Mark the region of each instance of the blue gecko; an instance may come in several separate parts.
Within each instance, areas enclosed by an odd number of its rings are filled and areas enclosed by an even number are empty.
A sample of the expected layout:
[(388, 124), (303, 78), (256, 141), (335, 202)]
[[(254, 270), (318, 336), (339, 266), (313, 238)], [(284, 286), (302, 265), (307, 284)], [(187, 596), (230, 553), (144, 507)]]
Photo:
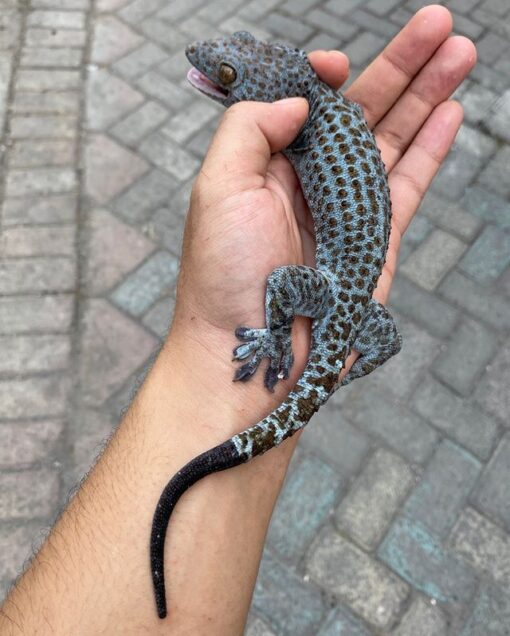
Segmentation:
[[(316, 268), (305, 266), (281, 266), (268, 276), (265, 299), (265, 328), (239, 327), (234, 334), (242, 342), (234, 351), (234, 359), (242, 362), (233, 379), (245, 381), (253, 376), (263, 358), (270, 358), (263, 383), (271, 391), (279, 379), (288, 378), (292, 364), (291, 329), (296, 314), (312, 318), (311, 348), (304, 372), (286, 400), (263, 420), (192, 460), (173, 477), (162, 493), (154, 515), (150, 545), (151, 567), (158, 616), (163, 619), (167, 615), (164, 579), (164, 542), (170, 516), (180, 496), (201, 477), (244, 463), (276, 446), (305, 426), (312, 416), (337, 388), (371, 372), (400, 350), (401, 338), (389, 313), (372, 295), (385, 261), (390, 231), (391, 205), (385, 169), (373, 135), (365, 121), (362, 108), (319, 80), (304, 52), (284, 45), (260, 42), (247, 32), (236, 32), (232, 36), (191, 44), (185, 52), (193, 67), (188, 74), (191, 84), (210, 97), (226, 106), (245, 100), (270, 102), (288, 97), (301, 96), (309, 101), (309, 117), (297, 137), (284, 151), (298, 175), (306, 201), (313, 216), (316, 236)], [(340, 384), (339, 374), (351, 349), (356, 349), (360, 355)]]

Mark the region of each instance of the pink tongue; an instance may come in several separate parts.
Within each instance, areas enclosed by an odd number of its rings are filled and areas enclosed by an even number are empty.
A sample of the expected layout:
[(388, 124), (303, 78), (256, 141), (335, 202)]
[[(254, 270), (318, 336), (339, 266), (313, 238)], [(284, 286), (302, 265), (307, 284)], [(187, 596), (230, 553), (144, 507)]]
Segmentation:
[(188, 81), (195, 87), (212, 96), (217, 97), (224, 99), (226, 97), (225, 93), (221, 90), (203, 74), (196, 68), (192, 67), (188, 72), (187, 77)]

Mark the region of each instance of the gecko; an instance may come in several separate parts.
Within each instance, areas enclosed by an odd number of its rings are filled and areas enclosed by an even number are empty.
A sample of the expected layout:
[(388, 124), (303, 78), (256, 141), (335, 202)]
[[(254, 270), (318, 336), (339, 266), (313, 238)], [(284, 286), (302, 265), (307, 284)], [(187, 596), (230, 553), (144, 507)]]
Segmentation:
[[(246, 31), (239, 31), (230, 36), (193, 43), (185, 49), (191, 67), (187, 79), (198, 90), (226, 107), (243, 100), (270, 102), (289, 97), (304, 97), (309, 103), (309, 116), (295, 139), (283, 152), (296, 171), (307, 204), (313, 217), (316, 242), (316, 266), (288, 265), (276, 267), (267, 278), (265, 296), (265, 328), (239, 327), (234, 333), (240, 343), (234, 350), (234, 360), (240, 362), (233, 380), (246, 381), (253, 377), (264, 357), (270, 359), (264, 377), (264, 386), (271, 392), (279, 380), (287, 379), (293, 362), (291, 331), (295, 315), (306, 316), (312, 320), (310, 350), (303, 373), (283, 403), (259, 422), (191, 460), (169, 482), (162, 492), (154, 514), (150, 542), (150, 564), (158, 617), (165, 618), (167, 614), (164, 574), (164, 542), (171, 514), (181, 495), (197, 481), (210, 474), (243, 464), (277, 446), (305, 426), (314, 414), (338, 388), (373, 371), (401, 349), (401, 337), (388, 310), (372, 297), (386, 258), (391, 224), (391, 203), (386, 171), (374, 137), (365, 119), (362, 107), (321, 81), (311, 66), (305, 52), (287, 45), (260, 41)], [(339, 375), (351, 350), (356, 350), (359, 355), (341, 382)]]

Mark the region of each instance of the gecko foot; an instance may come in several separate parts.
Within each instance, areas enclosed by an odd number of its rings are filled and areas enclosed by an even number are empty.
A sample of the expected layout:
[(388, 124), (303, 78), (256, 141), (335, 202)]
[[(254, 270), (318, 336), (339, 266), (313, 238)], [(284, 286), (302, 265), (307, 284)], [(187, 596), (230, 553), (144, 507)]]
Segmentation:
[(246, 381), (252, 377), (264, 357), (268, 357), (270, 361), (264, 377), (264, 385), (271, 393), (279, 379), (287, 379), (293, 363), (293, 357), (291, 345), (290, 331), (283, 334), (280, 332), (276, 333), (268, 329), (251, 329), (242, 327), (236, 330), (235, 335), (244, 342), (233, 350), (234, 361), (248, 360), (235, 372), (234, 381)]

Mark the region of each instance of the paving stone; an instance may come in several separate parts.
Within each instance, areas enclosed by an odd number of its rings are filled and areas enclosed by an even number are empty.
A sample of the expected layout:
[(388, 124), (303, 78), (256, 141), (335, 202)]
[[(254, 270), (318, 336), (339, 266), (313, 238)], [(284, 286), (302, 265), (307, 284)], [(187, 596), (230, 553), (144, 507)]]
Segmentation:
[(168, 58), (168, 53), (150, 41), (145, 43), (119, 60), (113, 65), (113, 69), (122, 76), (128, 79), (133, 79), (138, 77), (146, 72), (155, 65), (159, 64)]
[[(185, 35), (170, 22), (164, 22), (157, 17), (149, 17), (141, 22), (138, 27), (148, 38), (157, 43), (169, 52), (177, 50), (183, 50), (189, 42), (189, 36)], [(201, 37), (205, 40), (208, 36), (205, 34), (201, 33)], [(180, 29), (185, 30), (181, 23)], [(193, 37), (198, 31), (193, 31)]]
[(171, 176), (180, 181), (185, 181), (194, 175), (200, 166), (200, 162), (189, 153), (167, 137), (163, 136), (158, 132), (155, 132), (150, 135), (140, 144), (139, 149), (142, 154), (154, 164), (158, 167), (168, 172)]
[(506, 267), (510, 262), (510, 230), (503, 231), (495, 226), (489, 225), (484, 230), (462, 260), (460, 264), (460, 268), (482, 284), (490, 282), (499, 277)]
[(353, 66), (364, 66), (376, 56), (383, 48), (386, 43), (382, 38), (371, 33), (363, 32), (359, 35), (346, 46), (343, 48), (343, 52), (348, 56), (350, 61)]
[(510, 379), (509, 375), (510, 367), (510, 347), (508, 343), (501, 347), (493, 361), (491, 362), (476, 391), (476, 399), (481, 406), (490, 413), (498, 417), (508, 426), (509, 424), (508, 414), (510, 413), (510, 400), (508, 389)]
[(90, 7), (90, 0), (31, 0), (31, 8), (38, 8), (55, 9), (72, 10), (81, 10), (79, 9), (88, 10)]
[(64, 423), (60, 420), (41, 420), (43, 421), (26, 422), (0, 423), (0, 469), (26, 468), (32, 464), (46, 460), (50, 457), (54, 456), (64, 428)]
[(425, 197), (420, 209), (435, 225), (451, 233), (456, 234), (465, 241), (470, 241), (478, 232), (482, 224), (481, 219), (468, 212), (456, 203), (447, 202), (439, 198), (430, 191)]
[(266, 41), (270, 41), (272, 36), (269, 31), (241, 17), (237, 14), (235, 14), (221, 21), (218, 25), (226, 35), (230, 34), (237, 31), (248, 31), (258, 39)]
[(479, 24), (469, 19), (463, 15), (456, 13), (452, 12), (453, 17), (454, 29), (455, 34), (461, 34), (476, 40), (480, 36), (483, 31), (483, 27)]
[(119, 216), (131, 223), (136, 223), (148, 220), (152, 212), (159, 207), (167, 203), (174, 192), (178, 182), (168, 174), (156, 169), (150, 171), (140, 179), (117, 199), (114, 204), (114, 209)]
[(500, 296), (501, 294), (496, 293), (484, 286), (477, 285), (465, 276), (457, 272), (452, 272), (443, 282), (439, 289), (440, 294), (454, 304), (464, 308), (470, 313), (498, 329), (506, 329), (510, 328), (510, 303)]
[(249, 623), (246, 631), (244, 636), (277, 636), (268, 625), (263, 621), (259, 618), (254, 618), (256, 619)]
[(90, 135), (85, 150), (85, 160), (86, 164), (85, 177), (85, 189), (87, 194), (98, 203), (103, 204), (109, 201), (149, 170), (149, 164), (136, 154), (124, 148), (105, 135)]
[(338, 527), (363, 548), (369, 551), (375, 549), (383, 537), (394, 515), (402, 503), (407, 493), (414, 483), (414, 476), (410, 468), (399, 456), (382, 449), (378, 449), (368, 462), (337, 510), (336, 521)]
[(435, 375), (441, 379), (444, 383), (451, 386), (460, 393), (468, 397), (476, 383), (492, 358), (497, 346), (497, 341), (494, 335), (477, 322), (465, 319), (460, 325), (455, 332), (447, 347), (435, 361), (433, 370)]
[[(385, 20), (382, 20), (378, 17), (373, 15), (369, 12), (362, 9), (358, 9), (349, 15), (349, 20), (364, 30), (380, 35), (383, 38), (379, 42), (381, 50), (386, 44), (389, 41), (396, 35), (399, 30), (397, 26)], [(377, 50), (373, 53), (372, 57), (376, 57)]]
[(22, 196), (39, 195), (43, 196), (60, 193), (66, 193), (75, 190), (77, 186), (76, 172), (73, 168), (61, 167), (54, 167), (52, 168), (20, 169), (13, 169), (8, 171), (6, 179), (6, 196), (13, 197)]
[[(472, 79), (486, 87), (501, 93), (505, 90), (508, 85), (508, 79), (506, 75), (496, 70), (496, 65), (490, 66), (478, 62), (476, 66), (472, 69), (471, 76)], [(500, 136), (507, 140), (504, 130), (500, 130)], [(495, 115), (491, 112), (488, 116), (487, 121)], [(501, 118), (504, 119), (505, 115)]]
[(361, 621), (354, 616), (346, 608), (338, 607), (330, 613), (328, 618), (316, 636), (371, 636), (371, 634)]
[(412, 399), (413, 408), (423, 417), (444, 433), (458, 442), (480, 458), (486, 460), (490, 457), (493, 448), (498, 434), (498, 425), (494, 419), (451, 391), (431, 377), (427, 377), (418, 387)]
[(510, 436), (507, 434), (500, 443), (480, 479), (473, 497), (473, 499), (479, 510), (485, 513), (510, 528), (510, 502), (508, 498), (506, 485), (510, 474)]
[(155, 100), (159, 101), (173, 112), (180, 112), (193, 98), (183, 88), (171, 82), (163, 75), (153, 69), (139, 77), (137, 81), (137, 85), (142, 91)]
[(330, 0), (324, 5), (327, 10), (336, 15), (343, 16), (355, 10), (359, 5), (365, 4), (366, 0)]
[(432, 453), (438, 438), (437, 433), (421, 419), (395, 400), (388, 400), (381, 392), (374, 390), (369, 396), (366, 391), (357, 395), (351, 395), (349, 400), (344, 404), (344, 414), (353, 422), (371, 434), (381, 439), (411, 462), (422, 463), (426, 461)]
[(335, 49), (340, 41), (345, 42), (354, 36), (358, 30), (356, 26), (342, 19), (338, 18), (319, 8), (317, 8), (308, 12), (306, 16), (306, 22), (323, 32), (329, 33), (336, 38), (337, 44)]
[(394, 9), (396, 9), (398, 4), (400, 4), (400, 0), (371, 0), (364, 6), (373, 13), (379, 16), (383, 16)]
[(428, 603), (419, 596), (413, 602), (409, 610), (404, 616), (396, 630), (393, 632), (394, 636), (447, 636), (448, 626), (446, 618), (439, 608)]
[(508, 129), (510, 118), (510, 88), (500, 96), (496, 102), (492, 103), (491, 108), (490, 115), (487, 119), (486, 124), (489, 131), (505, 140), (506, 142), (510, 142), (510, 133)]
[(178, 261), (166, 251), (159, 251), (151, 257), (139, 268), (125, 279), (114, 291), (111, 296), (112, 300), (121, 308), (134, 316), (139, 316), (152, 306), (162, 293), (174, 287), (178, 270)]
[(427, 596), (447, 604), (455, 605), (468, 602), (476, 590), (476, 578), (471, 568), (455, 558), (443, 548), (437, 538), (433, 535), (421, 524), (405, 518), (400, 518), (394, 523), (380, 547), (377, 555), (396, 573), (415, 588), (424, 592)]
[(127, 22), (136, 25), (145, 17), (157, 11), (165, 2), (165, 0), (135, 0), (122, 8), (119, 12), (120, 17)]
[(481, 185), (505, 198), (510, 194), (510, 186), (506, 180), (508, 164), (510, 160), (510, 146), (505, 145), (500, 148), (480, 174), (478, 180)]
[(303, 47), (307, 52), (318, 50), (333, 50), (339, 47), (339, 43), (338, 39), (334, 37), (327, 34), (320, 33), (307, 40)]
[(75, 265), (74, 260), (62, 257), (39, 258), (20, 258), (0, 261), (0, 294), (19, 294), (37, 292), (61, 292), (70, 291), (75, 288)]
[(456, 201), (463, 195), (465, 190), (479, 172), (483, 162), (482, 158), (469, 154), (464, 151), (459, 151), (454, 148), (450, 153), (443, 164), (439, 173), (433, 183), (433, 190), (445, 198), (451, 200)]
[(87, 409), (80, 416), (79, 428), (74, 430), (73, 439), (73, 478), (77, 482), (83, 478), (91, 468), (102, 451), (114, 428), (115, 421), (113, 423), (111, 416), (104, 412)]
[(248, 2), (240, 9), (239, 14), (243, 17), (254, 21), (258, 21), (265, 15), (276, 7), (281, 4), (281, 0), (252, 0)]
[(158, 300), (144, 316), (142, 320), (143, 324), (146, 326), (162, 340), (165, 339), (174, 314), (175, 299), (172, 295)]
[(493, 32), (489, 32), (477, 41), (477, 51), (479, 59), (486, 64), (492, 64), (507, 51), (510, 46), (508, 39), (504, 38)]
[(19, 227), (7, 228), (0, 233), (0, 251), (4, 257), (27, 256), (73, 256), (75, 249), (75, 228), (72, 226), (36, 226), (34, 227)]
[(281, 564), (266, 551), (262, 561), (254, 593), (253, 605), (259, 611), (261, 615), (270, 617), (271, 623), (275, 626), (277, 634), (283, 636), (305, 636), (316, 631), (324, 613), (324, 604), (319, 591), (315, 587), (299, 578)]
[(86, 109), (87, 117), (86, 127), (90, 130), (98, 131), (103, 130), (124, 117), (144, 101), (143, 95), (121, 79), (114, 76), (104, 69), (100, 69), (90, 72), (87, 83), (87, 105)]
[(261, 20), (262, 26), (277, 35), (287, 39), (291, 33), (292, 35), (292, 39), (297, 45), (307, 40), (312, 35), (313, 31), (312, 27), (291, 17), (285, 16), (275, 12), (268, 15)]
[(57, 224), (74, 222), (76, 218), (77, 196), (72, 195), (60, 195), (44, 197), (19, 197), (12, 199), (5, 199), (2, 212), (2, 219), (4, 227), (15, 225)]
[(0, 134), (2, 136), (5, 122), (5, 116), (7, 108), (7, 98), (11, 79), (12, 65), (12, 54), (0, 54)]
[(10, 584), (13, 579), (20, 574), (24, 563), (34, 552), (33, 547), (35, 530), (32, 526), (25, 523), (21, 526), (12, 526), (8, 525), (0, 526), (0, 578), (6, 585)]
[(49, 372), (61, 370), (67, 368), (70, 362), (71, 342), (69, 336), (59, 335), (22, 335), (20, 336), (0, 336), (0, 349), (3, 355), (0, 359), (0, 374), (14, 375), (41, 372)]
[(217, 107), (211, 105), (207, 102), (201, 100), (193, 103), (188, 109), (172, 117), (162, 129), (162, 133), (169, 137), (180, 144), (184, 143), (188, 139), (211, 121), (217, 115), (219, 111)]
[(61, 11), (39, 10), (35, 10), (28, 13), (26, 20), (27, 26), (52, 28), (81, 29), (85, 29), (85, 13), (81, 11)]
[(0, 419), (23, 419), (39, 417), (51, 417), (60, 416), (65, 413), (70, 387), (70, 377), (55, 375), (51, 375), (47, 377), (33, 377), (26, 379), (0, 381)]
[(460, 635), (461, 636), (507, 636), (510, 622), (510, 600), (507, 592), (489, 583), (482, 583), (481, 587), (475, 600), (474, 608), (472, 613)]
[(510, 538), (508, 534), (472, 508), (467, 508), (463, 512), (453, 530), (450, 539), (450, 544), (453, 550), (473, 566), (480, 574), (489, 576), (499, 583), (507, 588), (510, 583)]
[(102, 403), (127, 380), (130, 375), (141, 366), (155, 348), (157, 341), (142, 328), (121, 313), (104, 299), (89, 300), (84, 310), (80, 377), (84, 392), (83, 397), (86, 404), (94, 408)]
[(191, 14), (191, 16), (181, 22), (179, 29), (187, 35), (186, 41), (191, 41), (195, 38), (197, 34), (200, 34), (201, 39), (213, 39), (221, 36), (221, 32), (217, 26), (211, 24), (195, 15)]
[(125, 24), (112, 15), (100, 15), (94, 21), (90, 58), (92, 63), (102, 65), (107, 65), (124, 56), (129, 51), (139, 46), (144, 42), (144, 38), (138, 34)]
[(124, 276), (142, 262), (155, 248), (154, 244), (128, 225), (123, 223), (106, 210), (98, 210), (91, 211), (89, 218), (89, 251), (85, 276), (87, 289), (90, 294), (95, 295), (102, 294), (121, 282)]
[(316, 543), (311, 552), (308, 565), (308, 571), (313, 580), (330, 591), (364, 619), (376, 628), (387, 629), (393, 624), (402, 610), (408, 594), (408, 587), (389, 570), (336, 533), (328, 529)]
[(197, 15), (201, 18), (216, 24), (222, 21), (237, 10), (243, 4), (243, 0), (213, 0), (208, 2), (201, 8), (197, 11)]
[(401, 352), (386, 363), (384, 367), (374, 372), (366, 381), (386, 393), (402, 399), (409, 397), (415, 388), (425, 370), (431, 366), (439, 351), (439, 342), (425, 331), (410, 321), (395, 315), (397, 327), (403, 338), (403, 343)]
[(268, 536), (269, 542), (279, 556), (297, 563), (302, 556), (318, 530), (332, 510), (342, 490), (342, 481), (332, 468), (317, 458), (309, 457), (304, 457), (292, 473), (292, 478), (288, 480), (278, 501), (270, 526)]
[(62, 295), (0, 297), (0, 330), (1, 334), (45, 333), (52, 332), (56, 333), (69, 331), (73, 313), (73, 299), (71, 295)]
[(429, 236), (404, 263), (400, 271), (418, 285), (429, 291), (433, 291), (448, 271), (455, 265), (466, 249), (466, 244), (443, 230), (436, 229)]
[(309, 426), (305, 430), (300, 440), (300, 444), (318, 456), (322, 457), (329, 463), (337, 468), (342, 476), (349, 476), (357, 472), (368, 452), (370, 445), (367, 435), (362, 431), (352, 426), (340, 410), (332, 407), (330, 401), (315, 414)]
[(157, 69), (158, 71), (171, 80), (176, 81), (180, 80), (186, 76), (189, 69), (190, 65), (183, 51), (177, 51), (166, 58), (162, 63), (158, 64)]
[(74, 162), (76, 150), (76, 146), (74, 140), (42, 140), (38, 141), (26, 140), (20, 140), (15, 142), (9, 150), (8, 158), (9, 168), (18, 167), (36, 167), (66, 165), (70, 165)]
[(490, 113), (494, 105), (498, 100), (498, 94), (494, 91), (477, 83), (473, 82), (462, 96), (462, 103), (465, 113), (466, 120), (474, 124), (478, 124), (483, 121), (487, 120)]
[(62, 48), (45, 48), (39, 47), (37, 48), (25, 48), (22, 53), (20, 64), (22, 67), (43, 68), (59, 67), (62, 68), (78, 68), (82, 62), (83, 54), (80, 49)]
[[(156, 15), (160, 18), (170, 21), (178, 21), (185, 18), (192, 13), (197, 10), (205, 4), (207, 0), (171, 0), (164, 3), (160, 2), (163, 6)], [(277, 5), (280, 0), (273, 0), (273, 4)], [(262, 4), (264, 4), (264, 0), (262, 0)]]
[[(20, 32), (21, 22), (21, 12), (4, 10), (0, 14), (0, 49), (11, 49), (16, 48)], [(7, 9), (4, 2), (2, 6)]]
[(415, 285), (403, 276), (397, 276), (391, 290), (391, 306), (397, 308), (398, 312), (407, 316), (434, 335), (438, 337), (447, 337), (452, 331), (458, 322), (458, 312), (435, 295)]
[(441, 443), (429, 464), (420, 482), (407, 500), (402, 510), (404, 514), (415, 521), (421, 522), (433, 532), (435, 536), (445, 537), (453, 526), (478, 478), (481, 468), (480, 462), (462, 448), (446, 440)]
[(505, 200), (497, 195), (478, 186), (474, 186), (466, 191), (463, 201), (465, 208), (485, 221), (491, 221), (503, 228), (510, 228), (510, 204)]
[(184, 219), (182, 215), (173, 213), (167, 208), (159, 208), (152, 216), (150, 220), (143, 227), (143, 232), (151, 241), (158, 242), (172, 252), (176, 256), (180, 255), (184, 228)]
[(30, 519), (38, 517), (45, 517), (53, 513), (58, 500), (59, 488), (59, 477), (56, 471), (46, 469), (28, 470), (21, 472), (6, 472), (0, 473), (0, 519)]
[(16, 113), (28, 113), (32, 114), (37, 113), (77, 114), (79, 110), (80, 94), (76, 91), (49, 91), (42, 93), (16, 91), (12, 105), (12, 111)]
[(57, 48), (61, 47), (74, 48), (80, 48), (85, 46), (87, 37), (87, 30), (75, 30), (61, 29), (53, 27), (47, 28), (27, 28), (25, 39), (26, 46), (31, 47)]
[(492, 137), (477, 129), (464, 124), (463, 124), (457, 134), (455, 141), (455, 145), (462, 150), (476, 157), (486, 159), (494, 153), (497, 147), (497, 143)]

